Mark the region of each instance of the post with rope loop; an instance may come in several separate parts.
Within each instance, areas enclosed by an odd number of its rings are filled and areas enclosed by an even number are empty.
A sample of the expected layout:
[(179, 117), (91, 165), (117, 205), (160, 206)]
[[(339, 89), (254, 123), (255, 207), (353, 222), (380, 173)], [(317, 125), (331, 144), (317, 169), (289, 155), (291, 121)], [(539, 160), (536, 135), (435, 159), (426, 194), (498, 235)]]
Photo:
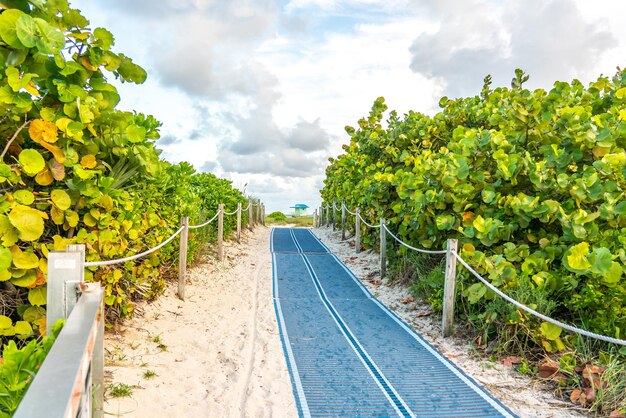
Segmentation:
[(455, 255), (457, 251), (458, 243), (457, 239), (447, 239), (446, 258), (446, 264), (444, 290), (443, 310), (442, 321), (442, 334), (444, 338), (452, 335), (454, 326), (454, 313), (455, 291), (456, 265), (457, 261)]
[(178, 297), (184, 301), (185, 299), (185, 291), (186, 269), (187, 255), (188, 241), (188, 237), (189, 217), (183, 216), (181, 222), (183, 228), (180, 235), (179, 258), (179, 270)]
[(343, 242), (346, 238), (346, 231), (345, 224), (346, 218), (345, 209), (345, 205), (346, 204), (342, 203), (341, 218), (341, 239)]
[(360, 209), (358, 206), (356, 209), (355, 236), (355, 249), (357, 254), (360, 252), (361, 242), (360, 219)]
[(224, 205), (223, 203), (218, 206), (219, 215), (218, 213), (218, 231), (217, 244), (218, 260), (223, 262), (223, 240), (224, 222), (223, 224), (224, 216)]
[(265, 218), (266, 214), (265, 210), (265, 206), (266, 205), (262, 204), (262, 211), (261, 215), (262, 225), (265, 226)]
[(313, 215), (313, 227), (317, 227), (317, 209), (315, 209)]
[(336, 229), (336, 222), (335, 217), (336, 211), (335, 209), (336, 203), (337, 202), (333, 201), (332, 208), (332, 228), (334, 232)]
[(385, 277), (387, 260), (386, 253), (386, 227), (385, 225), (386, 221), (384, 217), (380, 219), (380, 278), (382, 279)]
[(242, 211), (242, 204), (243, 203), (239, 202), (237, 208), (237, 242), (240, 243), (241, 241), (241, 231)]
[(320, 227), (320, 229), (323, 225), (323, 207), (321, 204), (318, 211), (318, 217), (319, 215), (318, 222), (318, 227)]
[(249, 199), (248, 202), (248, 227), (251, 232), (253, 231), (253, 214), (252, 199)]
[(329, 203), (327, 203), (327, 222), (326, 226), (329, 227), (331, 226), (331, 221), (332, 223), (331, 216), (331, 207)]

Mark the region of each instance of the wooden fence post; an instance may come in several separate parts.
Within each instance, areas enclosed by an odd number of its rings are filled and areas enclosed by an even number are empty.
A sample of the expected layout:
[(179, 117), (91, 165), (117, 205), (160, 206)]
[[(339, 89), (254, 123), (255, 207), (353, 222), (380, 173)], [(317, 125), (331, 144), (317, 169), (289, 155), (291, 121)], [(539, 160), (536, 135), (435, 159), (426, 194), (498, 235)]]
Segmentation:
[(386, 266), (387, 262), (386, 257), (386, 236), (385, 223), (386, 221), (384, 217), (380, 219), (380, 276), (382, 280), (386, 273)]
[(253, 221), (254, 223), (253, 216), (253, 210), (252, 199), (249, 199), (248, 202), (248, 227), (251, 232), (253, 231)]
[(237, 242), (240, 243), (241, 241), (241, 231), (242, 211), (242, 204), (243, 203), (239, 202), (237, 208)]
[(355, 236), (355, 249), (357, 254), (360, 252), (361, 242), (360, 219), (360, 210), (358, 206), (356, 209)]
[(316, 227), (317, 227), (317, 209), (314, 210), (313, 219), (313, 226)]
[(266, 205), (262, 204), (262, 211), (261, 213), (262, 225), (265, 226), (265, 218), (266, 214), (265, 210), (265, 206)]
[(335, 209), (336, 203), (337, 202), (333, 201), (332, 208), (332, 228), (334, 232), (336, 229), (336, 218), (335, 220), (336, 211)]
[(224, 218), (224, 205), (223, 203), (218, 206), (219, 213), (218, 216), (218, 243), (217, 241), (218, 249), (218, 260), (223, 262), (223, 232), (224, 226), (223, 222)]
[(343, 202), (342, 201), (341, 220), (341, 239), (342, 241), (346, 239), (346, 232), (345, 223), (346, 219), (345, 206)]
[(186, 270), (187, 255), (188, 241), (188, 232), (189, 218), (185, 216), (182, 219), (182, 225), (183, 229), (180, 235), (179, 260), (179, 273), (178, 292), (178, 296), (181, 300), (185, 301), (185, 292)]
[(456, 266), (457, 261), (455, 255), (457, 250), (458, 242), (456, 239), (448, 239), (447, 243), (446, 262), (443, 308), (442, 323), (442, 333), (443, 337), (448, 337), (453, 333), (455, 290)]

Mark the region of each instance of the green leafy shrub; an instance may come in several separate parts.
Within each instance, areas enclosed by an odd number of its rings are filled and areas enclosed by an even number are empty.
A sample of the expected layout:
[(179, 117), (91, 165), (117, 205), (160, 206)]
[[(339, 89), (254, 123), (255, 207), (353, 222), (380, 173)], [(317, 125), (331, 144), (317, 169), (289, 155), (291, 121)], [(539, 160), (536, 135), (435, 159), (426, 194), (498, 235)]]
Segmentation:
[(266, 217), (273, 221), (282, 222), (286, 221), (287, 219), (286, 215), (281, 212), (278, 211), (274, 212), (273, 212)]
[[(601, 77), (586, 87), (581, 82), (556, 82), (551, 90), (522, 88), (527, 76), (518, 70), (510, 88), (491, 88), (488, 76), (480, 96), (440, 100), (441, 111), (433, 116), (410, 111), (401, 118), (391, 111), (386, 129), (381, 123), (386, 106), (382, 98), (376, 100), (368, 117), (359, 120), (357, 128), (345, 127), (351, 139), (340, 156), (330, 160), (322, 193), (325, 202), (344, 201), (349, 208), (359, 206), (365, 219), (373, 223), (384, 215), (390, 228), (405, 241), (425, 248), (442, 249), (447, 238), (458, 238), (460, 255), (493, 284), (511, 295), (526, 294), (528, 303), (540, 310), (539, 301), (549, 300), (551, 313), (559, 319), (617, 338), (626, 338), (626, 284), (624, 280), (626, 212), (626, 72), (619, 70), (614, 77)], [(498, 308), (491, 330), (517, 323), (530, 329), (534, 341), (550, 351), (557, 351), (567, 342), (554, 327), (527, 316)], [(470, 308), (468, 316), (487, 312), (499, 299), (460, 267), (461, 279), (459, 297)], [(364, 229), (364, 244), (375, 247), (378, 238)]]
[(21, 401), (34, 377), (51, 348), (56, 338), (60, 332), (63, 326), (63, 321), (59, 320), (52, 329), (52, 334), (38, 339), (33, 339), (19, 349), (15, 341), (10, 341), (3, 347), (2, 354), (3, 361), (0, 364), (0, 417), (8, 417), (12, 416)]
[[(121, 97), (106, 77), (116, 77), (124, 82), (143, 83), (148, 75), (131, 58), (113, 51), (114, 36), (104, 28), (90, 29), (88, 20), (65, 0), (34, 2), (19, 0), (2, 3), (0, 19), (0, 157), (0, 299), (4, 302), (0, 314), (0, 337), (6, 338), (35, 336), (45, 330), (47, 256), (50, 251), (64, 250), (68, 244), (85, 244), (87, 261), (114, 259), (138, 253), (159, 244), (179, 228), (181, 216), (189, 216), (192, 225), (214, 214), (218, 203), (225, 203), (230, 212), (246, 200), (229, 182), (209, 174), (198, 174), (188, 163), (171, 164), (161, 160), (154, 142), (159, 138), (160, 123), (151, 116), (115, 109)], [(177, 244), (176, 240), (160, 251), (142, 259), (117, 266), (88, 269), (85, 279), (100, 281), (104, 287), (108, 318), (114, 320), (132, 315), (135, 300), (155, 297), (163, 290), (165, 274), (177, 260)], [(196, 249), (214, 238), (213, 226), (191, 233), (189, 257), (193, 258)], [(225, 217), (225, 233), (233, 229), (234, 217)]]

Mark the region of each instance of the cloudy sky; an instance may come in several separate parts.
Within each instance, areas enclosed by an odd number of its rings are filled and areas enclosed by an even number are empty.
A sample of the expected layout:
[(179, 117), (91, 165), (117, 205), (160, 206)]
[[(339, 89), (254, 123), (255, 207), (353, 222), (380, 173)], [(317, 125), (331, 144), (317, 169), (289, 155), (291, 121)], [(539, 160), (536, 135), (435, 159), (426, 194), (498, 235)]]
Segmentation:
[(316, 207), (328, 157), (340, 154), (342, 144), (349, 140), (343, 128), (367, 114), (375, 98), (384, 95), (390, 108), (402, 114), (410, 109), (434, 114), (440, 96), (478, 95), (485, 75), (492, 74), (495, 85), (508, 86), (516, 68), (521, 68), (531, 75), (529, 87), (550, 87), (554, 81), (577, 78), (586, 83), (601, 74), (613, 75), (617, 66), (626, 66), (626, 2), (617, 0), (367, 0), (70, 0), (91, 22), (91, 27), (106, 27), (115, 35), (116, 51), (130, 56), (148, 71), (148, 81), (143, 85), (119, 85), (122, 100), (119, 108), (152, 114), (163, 123), (158, 145), (167, 161), (189, 161), (197, 169), (226, 177), (252, 195), (262, 198), (269, 211), (285, 211), (296, 202)]

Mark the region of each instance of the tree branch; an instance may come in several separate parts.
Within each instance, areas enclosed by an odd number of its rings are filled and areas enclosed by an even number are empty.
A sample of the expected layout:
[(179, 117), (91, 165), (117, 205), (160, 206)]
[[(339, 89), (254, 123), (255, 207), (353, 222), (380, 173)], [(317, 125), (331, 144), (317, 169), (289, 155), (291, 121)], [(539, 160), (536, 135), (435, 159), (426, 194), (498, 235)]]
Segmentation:
[(0, 160), (2, 160), (6, 154), (12, 142), (16, 139), (19, 134), (30, 122), (30, 120), (25, 120), (24, 122), (13, 135), (9, 140), (6, 145), (3, 151), (0, 155)]

